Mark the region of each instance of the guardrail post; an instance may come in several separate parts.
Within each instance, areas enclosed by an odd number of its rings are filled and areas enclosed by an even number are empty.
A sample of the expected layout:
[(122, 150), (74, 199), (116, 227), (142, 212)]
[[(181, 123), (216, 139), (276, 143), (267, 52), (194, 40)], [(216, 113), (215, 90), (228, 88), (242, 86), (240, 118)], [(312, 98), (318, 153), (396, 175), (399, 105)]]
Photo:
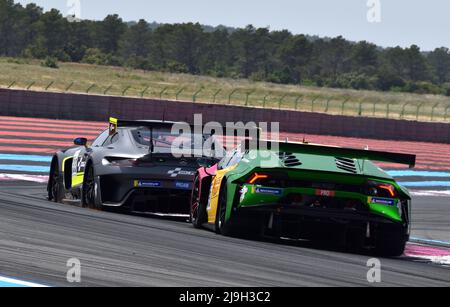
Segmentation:
[(319, 100), (319, 96), (316, 96), (311, 102), (311, 112), (314, 112), (315, 103), (317, 100), (318, 98)]
[(47, 91), (54, 83), (54, 81), (52, 81), (46, 86), (45, 90)]
[(417, 106), (416, 115), (416, 119), (418, 122), (419, 118), (419, 114), (420, 110), (424, 104), (425, 103), (421, 103)]
[(239, 90), (237, 89), (235, 89), (229, 94), (228, 98), (228, 102), (229, 106), (231, 103), (231, 99), (234, 94)]
[(162, 97), (164, 94), (168, 89), (168, 87), (165, 87), (159, 94), (159, 98), (162, 99)]
[(387, 107), (387, 109), (386, 118), (390, 118), (390, 107), (392, 103), (393, 102), (388, 102)]
[(298, 106), (301, 98), (302, 100), (303, 96), (304, 95), (299, 95), (301, 96), (298, 96), (295, 102), (295, 110), (298, 110)]
[(330, 102), (332, 99), (332, 97), (330, 97), (327, 99), (325, 113), (328, 113), (329, 109)]
[(202, 87), (194, 93), (193, 98), (194, 99), (192, 99), (194, 103), (196, 102), (197, 98), (197, 97), (200, 93), (201, 92), (202, 92), (204, 88)]
[(95, 86), (95, 84), (92, 84), (91, 87), (90, 85), (86, 91), (86, 93), (89, 93), (91, 89), (92, 90)]
[(270, 97), (270, 94), (268, 94), (264, 96), (263, 103), (263, 108), (266, 108), (267, 100), (268, 97)]
[(437, 104), (433, 105), (431, 115), (431, 121), (434, 121), (435, 109), (438, 107), (439, 103), (435, 103)]
[(182, 87), (178, 92), (177, 90), (176, 97), (177, 102), (179, 99), (178, 99), (180, 94), (186, 89), (186, 87)]
[(373, 117), (376, 117), (376, 105), (377, 101), (376, 100), (373, 104)]
[(220, 89), (216, 91), (213, 96), (213, 103), (216, 103), (216, 99), (218, 95), (222, 90), (223, 89)]
[(9, 89), (16, 84), (16, 81), (13, 81), (12, 84), (11, 82), (7, 88)]
[(105, 90), (103, 93), (105, 95), (106, 95), (108, 91), (112, 88), (113, 85), (109, 85)]
[(249, 99), (250, 95), (254, 93), (256, 91), (254, 90), (250, 90), (252, 91), (248, 91), (246, 94), (246, 99), (245, 106), (248, 106), (249, 104)]
[(362, 116), (362, 110), (363, 112), (362, 108), (363, 102), (362, 99), (359, 103), (358, 115), (361, 116)]
[(28, 90), (37, 82), (33, 81), (32, 81), (27, 87), (26, 89)]
[(69, 90), (74, 84), (74, 82), (71, 82), (67, 88), (66, 87), (65, 92), (69, 91)]
[(342, 104), (341, 115), (344, 115), (345, 111), (345, 107), (346, 103), (351, 99), (349, 98), (348, 98), (344, 100)]
[(126, 93), (131, 87), (132, 86), (128, 86), (122, 91), (122, 95), (123, 97)]
[(288, 95), (286, 94), (282, 96), (279, 100), (278, 109), (281, 109), (281, 105), (283, 101)]
[(410, 104), (409, 102), (404, 104), (403, 103), (402, 110), (400, 116), (401, 119), (403, 119), (405, 114), (406, 108), (406, 106)]
[(445, 109), (445, 115), (444, 120), (447, 121), (448, 115), (448, 110), (450, 109), (450, 105), (448, 105)]
[(146, 86), (142, 92), (140, 93), (141, 97), (142, 98), (143, 98), (146, 92), (150, 87), (151, 86)]

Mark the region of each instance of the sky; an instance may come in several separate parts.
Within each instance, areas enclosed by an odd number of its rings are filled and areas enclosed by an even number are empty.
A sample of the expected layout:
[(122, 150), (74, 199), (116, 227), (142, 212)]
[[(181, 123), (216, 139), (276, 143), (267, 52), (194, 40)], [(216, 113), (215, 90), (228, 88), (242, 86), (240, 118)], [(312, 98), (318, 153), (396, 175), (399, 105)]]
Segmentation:
[(335, 37), (341, 35), (345, 38), (354, 41), (366, 40), (384, 47), (400, 46), (405, 47), (415, 44), (426, 52), (442, 46), (450, 47), (450, 36), (447, 31), (450, 27), (450, 1), (446, 0), (289, 0), (125, 0), (41, 0), (27, 1), (17, 1), (23, 4), (34, 2), (48, 10), (55, 7), (65, 15), (78, 11), (82, 19), (100, 20), (109, 14), (117, 13), (126, 21), (135, 21), (142, 19), (164, 23), (197, 22), (211, 26), (224, 25), (234, 27), (243, 27), (249, 24), (259, 27), (268, 27), (272, 30), (286, 29), (295, 34), (317, 35), (323, 37)]

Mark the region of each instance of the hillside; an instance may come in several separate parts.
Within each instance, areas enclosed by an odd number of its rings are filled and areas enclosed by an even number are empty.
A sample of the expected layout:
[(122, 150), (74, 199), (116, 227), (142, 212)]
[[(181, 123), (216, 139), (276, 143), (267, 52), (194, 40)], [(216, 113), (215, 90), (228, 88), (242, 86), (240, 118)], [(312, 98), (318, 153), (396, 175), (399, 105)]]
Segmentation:
[(401, 93), (323, 88), (308, 86), (280, 85), (263, 82), (256, 82), (240, 79), (239, 80), (157, 72), (148, 72), (117, 67), (70, 63), (59, 63), (59, 69), (43, 67), (40, 61), (0, 58), (0, 87), (5, 88), (55, 91), (60, 92), (71, 92), (138, 97), (172, 99), (212, 103), (243, 105), (271, 108), (295, 109), (304, 111), (325, 112), (332, 114), (339, 114), (399, 118), (415, 120), (419, 108), (419, 120), (428, 121), (450, 121), (450, 99), (444, 96), (434, 95), (422, 95)]

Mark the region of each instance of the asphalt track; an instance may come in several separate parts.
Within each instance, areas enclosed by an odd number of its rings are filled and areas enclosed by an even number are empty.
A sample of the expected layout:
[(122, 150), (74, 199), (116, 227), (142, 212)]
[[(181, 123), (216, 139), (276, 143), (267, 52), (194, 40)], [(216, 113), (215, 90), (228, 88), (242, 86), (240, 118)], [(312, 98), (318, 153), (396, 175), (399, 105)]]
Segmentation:
[[(264, 242), (221, 237), (211, 232), (193, 229), (187, 222), (94, 211), (76, 207), (51, 203), (44, 200), (44, 186), (37, 183), (7, 183), (0, 187), (0, 275), (51, 286), (188, 286), (197, 287), (220, 286), (436, 286), (450, 286), (450, 268), (434, 264), (429, 261), (409, 256), (393, 259), (381, 259), (382, 271), (381, 284), (369, 284), (367, 280), (367, 262), (372, 256), (346, 253), (326, 246), (317, 247), (308, 243)], [(449, 235), (450, 231), (450, 207), (440, 198), (424, 198), (416, 197), (414, 208), (414, 235), (432, 238), (437, 234)], [(67, 260), (75, 257), (81, 261), (81, 284), (69, 284), (66, 280)]]
[[(83, 135), (92, 140), (106, 125), (102, 123), (46, 120), (42, 119), (0, 117), (0, 287), (4, 277), (51, 286), (298, 286), (367, 286), (367, 260), (373, 256), (352, 254), (326, 246), (316, 246), (309, 243), (275, 242), (261, 242), (222, 237), (207, 231), (196, 230), (183, 221), (151, 218), (94, 211), (45, 201), (45, 185), (32, 182), (45, 182), (50, 157), (57, 149), (71, 146), (73, 137)], [(433, 195), (450, 196), (446, 183), (450, 184), (450, 145), (384, 141), (333, 137), (284, 134), (284, 138), (341, 146), (368, 147), (377, 150), (392, 150), (418, 154), (417, 174), (399, 168), (399, 178), (402, 183), (411, 182), (419, 185), (418, 191), (427, 197), (414, 196), (413, 211), (413, 236), (424, 239), (450, 242), (450, 197), (429, 197)], [(450, 286), (450, 248), (427, 246), (428, 241), (424, 241), (424, 245), (410, 244), (404, 257), (393, 259), (382, 259), (382, 286)], [(82, 267), (80, 284), (69, 284), (66, 279), (67, 261), (71, 258), (79, 258)], [(426, 187), (423, 183), (438, 182)], [(448, 266), (435, 264), (444, 261)]]

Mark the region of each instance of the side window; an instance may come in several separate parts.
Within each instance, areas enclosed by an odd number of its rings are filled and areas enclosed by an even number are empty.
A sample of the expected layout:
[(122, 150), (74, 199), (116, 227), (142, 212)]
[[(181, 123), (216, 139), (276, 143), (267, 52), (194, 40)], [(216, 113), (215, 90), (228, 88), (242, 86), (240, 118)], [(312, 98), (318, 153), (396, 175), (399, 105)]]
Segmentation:
[(237, 150), (234, 155), (230, 160), (228, 163), (227, 168), (230, 167), (237, 165), (242, 159), (244, 155), (245, 154), (240, 151), (242, 150)]
[(100, 134), (94, 142), (93, 142), (91, 147), (98, 147), (102, 146), (102, 145), (106, 140), (107, 139), (109, 134), (109, 130), (106, 130)]
[(230, 161), (232, 160), (236, 153), (236, 151), (230, 151), (232, 152), (227, 152), (225, 157), (223, 158), (219, 164), (219, 169), (225, 169), (230, 166), (229, 165)]
[(119, 133), (115, 133), (114, 135), (108, 137), (105, 142), (104, 142), (102, 146), (105, 147), (109, 146), (115, 143), (119, 140)]

